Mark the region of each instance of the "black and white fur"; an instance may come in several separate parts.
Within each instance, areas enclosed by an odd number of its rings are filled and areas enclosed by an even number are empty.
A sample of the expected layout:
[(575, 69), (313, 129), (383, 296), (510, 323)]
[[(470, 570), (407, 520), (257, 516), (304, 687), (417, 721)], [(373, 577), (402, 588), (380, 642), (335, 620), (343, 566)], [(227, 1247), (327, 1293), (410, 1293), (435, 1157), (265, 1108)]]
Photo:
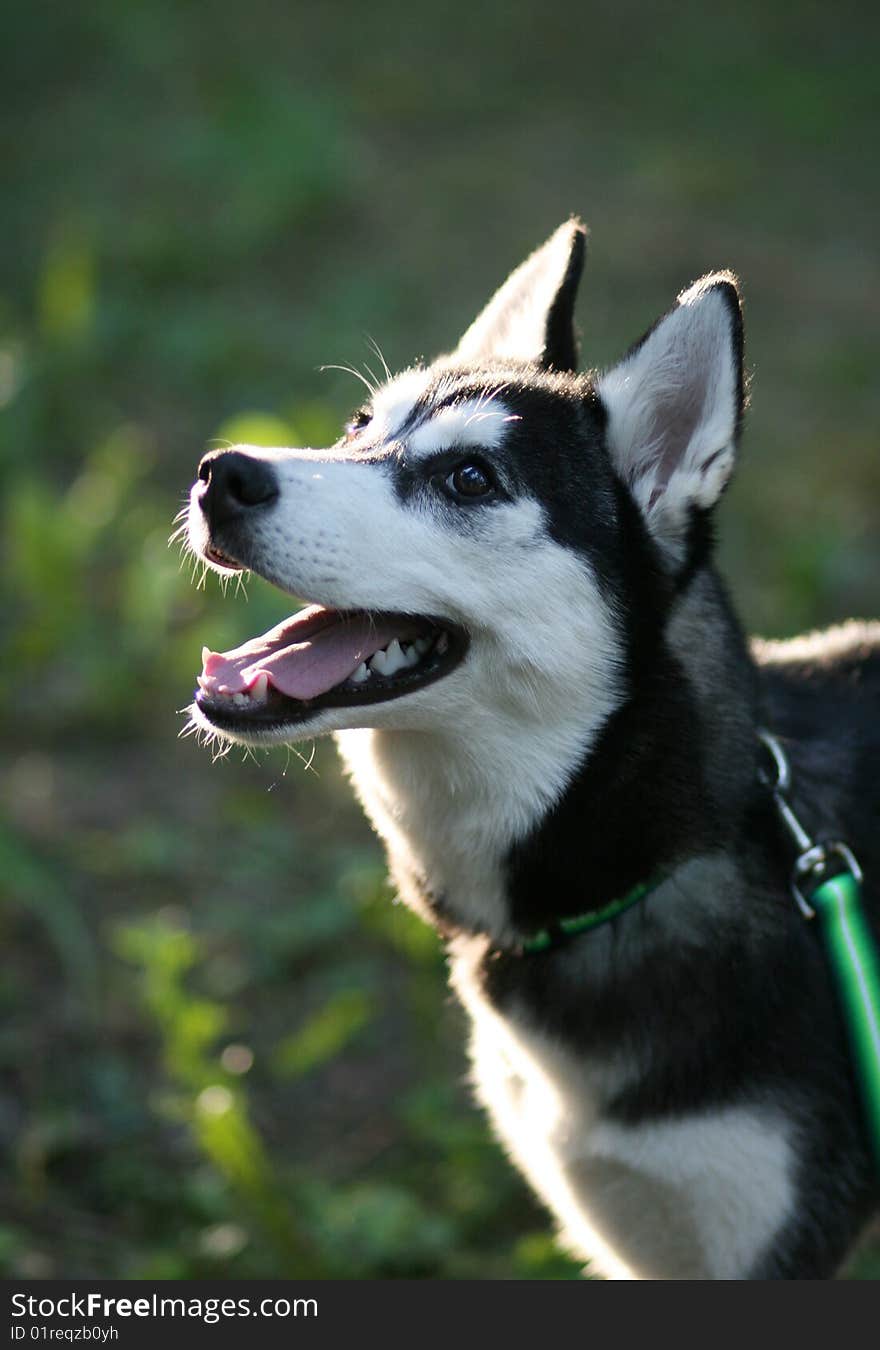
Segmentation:
[[(733, 470), (744, 404), (741, 311), (735, 279), (725, 272), (703, 278), (606, 374), (577, 374), (573, 306), (584, 253), (584, 228), (570, 221), (510, 277), (449, 356), (389, 379), (330, 451), (236, 449), (274, 483), (273, 493), (241, 493), (235, 514), (216, 525), (196, 484), (191, 511), (191, 543), (209, 561), (248, 566), (286, 590), (333, 608), (434, 616), (468, 635), (467, 653), (442, 679), (372, 705), (327, 708), (267, 727), (228, 720), (202, 699), (193, 708), (197, 725), (235, 740), (264, 743), (334, 734), (358, 795), (382, 839), (400, 895), (439, 928), (449, 946), (454, 986), (472, 1020), (473, 1083), (507, 1151), (554, 1213), (567, 1243), (599, 1273), (618, 1278), (820, 1278), (834, 1274), (878, 1199), (844, 1036), (815, 930), (799, 916), (787, 888), (791, 857), (758, 779), (756, 727), (766, 725), (782, 738), (793, 764), (795, 805), (814, 834), (846, 838), (860, 858), (875, 915), (880, 867), (880, 800), (874, 771), (880, 749), (880, 624), (853, 624), (789, 643), (746, 643), (712, 562), (712, 512)], [(557, 919), (598, 907), (659, 872), (667, 878), (647, 899), (605, 926), (538, 955), (522, 955), (518, 942)], [(448, 493), (451, 466), (476, 459), (492, 476), (489, 498), (462, 502)]]

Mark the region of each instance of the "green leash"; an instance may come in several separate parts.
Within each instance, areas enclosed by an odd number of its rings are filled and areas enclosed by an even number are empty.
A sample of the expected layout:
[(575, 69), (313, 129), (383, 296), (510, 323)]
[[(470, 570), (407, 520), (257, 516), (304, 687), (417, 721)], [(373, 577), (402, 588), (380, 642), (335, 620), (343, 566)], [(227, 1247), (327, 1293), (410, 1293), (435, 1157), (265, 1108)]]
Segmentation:
[(877, 1161), (880, 1166), (880, 965), (874, 940), (866, 922), (861, 901), (861, 887), (855, 875), (848, 870), (821, 884), (811, 895), (810, 900), (819, 921), (846, 1021), (863, 1097), (863, 1105)]
[(764, 731), (758, 734), (774, 763), (776, 779), (765, 776), (779, 814), (799, 850), (792, 877), (792, 893), (805, 919), (818, 921), (836, 992), (847, 1029), (861, 1095), (864, 1114), (878, 1169), (880, 1169), (880, 958), (875, 940), (866, 919), (862, 901), (862, 872), (848, 845), (837, 840), (818, 843), (811, 838), (793, 811), (787, 797), (791, 781), (789, 762), (776, 738)]

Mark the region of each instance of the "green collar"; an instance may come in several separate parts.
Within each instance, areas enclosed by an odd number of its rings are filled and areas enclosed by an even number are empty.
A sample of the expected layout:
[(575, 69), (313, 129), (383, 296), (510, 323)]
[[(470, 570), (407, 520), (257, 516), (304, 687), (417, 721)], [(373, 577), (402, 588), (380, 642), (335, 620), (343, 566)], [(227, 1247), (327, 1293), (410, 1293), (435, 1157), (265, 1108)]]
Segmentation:
[(647, 882), (639, 883), (623, 896), (614, 900), (597, 910), (557, 921), (552, 927), (540, 930), (531, 937), (520, 944), (522, 954), (530, 955), (540, 953), (560, 944), (567, 939), (596, 928), (612, 920), (637, 903), (657, 888), (667, 877), (663, 874)]

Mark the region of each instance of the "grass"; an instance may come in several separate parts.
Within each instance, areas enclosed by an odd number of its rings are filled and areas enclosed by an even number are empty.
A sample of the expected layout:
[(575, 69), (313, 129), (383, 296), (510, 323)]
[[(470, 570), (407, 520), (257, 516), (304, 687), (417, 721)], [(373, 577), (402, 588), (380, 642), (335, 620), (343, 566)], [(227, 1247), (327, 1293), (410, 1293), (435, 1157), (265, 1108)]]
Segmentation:
[[(196, 587), (165, 542), (201, 451), (225, 439), (326, 445), (358, 397), (356, 382), (320, 364), (370, 362), (369, 334), (394, 366), (449, 346), (505, 271), (573, 210), (594, 227), (583, 309), (588, 363), (611, 361), (702, 270), (732, 265), (744, 280), (753, 399), (743, 469), (722, 516), (723, 559), (748, 624), (774, 634), (877, 609), (880, 492), (876, 218), (875, 8), (746, 3), (665, 11), (629, 0), (608, 11), (531, 3), (434, 8), (393, 4), (211, 6), (106, 1), (10, 11), (0, 57), (5, 236), (0, 256), (0, 452), (3, 462), (3, 775), (0, 784), (0, 928), (7, 956), (0, 978), (1, 1139), (0, 1272), (12, 1276), (384, 1276), (571, 1278), (576, 1269), (551, 1243), (548, 1220), (496, 1148), (464, 1085), (463, 1019), (449, 999), (436, 940), (386, 894), (381, 854), (339, 778), (331, 750), (218, 762), (177, 737), (202, 643), (224, 648), (284, 615), (284, 599), (255, 582), (244, 597)], [(876, 1243), (854, 1268), (863, 1278), (880, 1275)]]

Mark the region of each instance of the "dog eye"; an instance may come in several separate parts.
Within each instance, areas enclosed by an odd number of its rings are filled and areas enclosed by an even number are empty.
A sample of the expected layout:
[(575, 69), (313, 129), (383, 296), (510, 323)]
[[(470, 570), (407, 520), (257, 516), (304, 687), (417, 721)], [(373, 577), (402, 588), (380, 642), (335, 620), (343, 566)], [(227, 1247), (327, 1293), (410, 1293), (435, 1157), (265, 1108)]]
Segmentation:
[(360, 409), (352, 415), (345, 427), (346, 436), (350, 438), (356, 436), (358, 432), (367, 426), (372, 419), (372, 413), (367, 409)]
[(461, 499), (471, 500), (488, 495), (494, 490), (495, 484), (490, 472), (479, 463), (468, 461), (457, 466), (446, 480), (446, 486), (453, 495)]

